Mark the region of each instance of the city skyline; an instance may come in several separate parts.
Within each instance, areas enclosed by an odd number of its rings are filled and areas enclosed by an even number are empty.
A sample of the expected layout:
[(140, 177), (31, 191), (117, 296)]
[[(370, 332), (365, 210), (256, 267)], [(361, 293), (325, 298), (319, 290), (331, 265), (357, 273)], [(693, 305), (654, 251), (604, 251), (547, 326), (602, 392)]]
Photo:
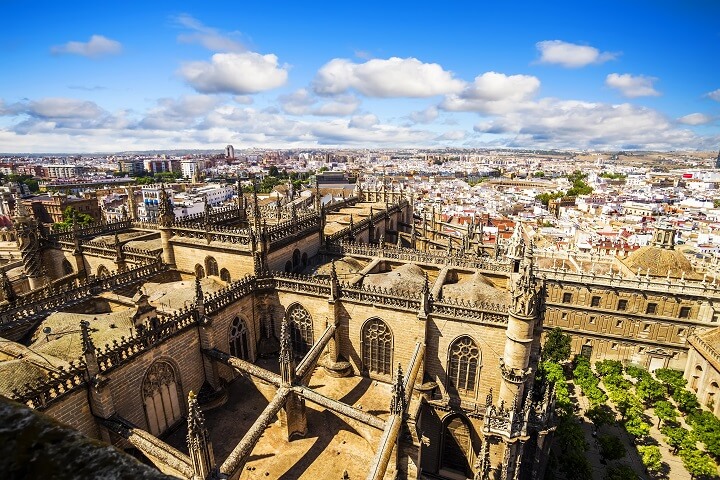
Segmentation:
[(720, 56), (720, 28), (715, 23), (720, 6), (707, 2), (605, 2), (576, 11), (570, 3), (549, 7), (529, 4), (497, 5), (452, 4), (448, 5), (364, 3), (361, 8), (346, 4), (206, 5), (185, 2), (106, 5), (75, 3), (72, 8), (52, 2), (2, 2), (8, 23), (0, 34), (0, 56), (6, 69), (0, 87), (0, 151), (9, 153), (74, 152), (208, 148), (245, 147), (486, 147), (671, 150), (676, 149), (716, 150), (720, 141), (720, 83), (712, 61)]

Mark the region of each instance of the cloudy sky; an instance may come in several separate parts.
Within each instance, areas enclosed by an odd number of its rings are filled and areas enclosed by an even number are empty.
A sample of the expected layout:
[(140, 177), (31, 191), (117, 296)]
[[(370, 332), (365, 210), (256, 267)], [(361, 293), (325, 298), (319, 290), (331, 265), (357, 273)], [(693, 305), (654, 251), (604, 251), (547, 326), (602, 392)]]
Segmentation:
[(719, 149), (720, 141), (720, 3), (713, 0), (566, 2), (373, 2), (184, 2), (180, 1), (44, 2), (0, 0), (3, 23), (0, 36), (0, 152), (101, 152), (144, 149), (254, 147), (366, 146), (371, 147), (495, 147), (621, 149)]

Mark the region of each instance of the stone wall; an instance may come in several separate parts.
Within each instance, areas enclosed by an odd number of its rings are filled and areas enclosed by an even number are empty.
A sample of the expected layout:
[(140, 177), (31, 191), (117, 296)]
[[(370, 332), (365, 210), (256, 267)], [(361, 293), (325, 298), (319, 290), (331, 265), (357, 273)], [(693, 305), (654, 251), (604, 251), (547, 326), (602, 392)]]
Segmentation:
[(96, 421), (91, 411), (88, 401), (88, 393), (86, 389), (82, 388), (68, 394), (62, 399), (51, 404), (44, 412), (44, 413), (57, 420), (76, 429), (88, 437), (99, 439), (100, 435)]
[(219, 271), (224, 268), (229, 270), (232, 281), (254, 273), (254, 260), (245, 246), (244, 250), (240, 245), (236, 248), (217, 242), (207, 244), (206, 240), (185, 238), (179, 239), (175, 237), (170, 241), (174, 252), (176, 268), (182, 272), (194, 274), (196, 265), (201, 265), (206, 271), (206, 257), (212, 257), (217, 261)]
[(119, 415), (145, 430), (149, 430), (145, 413), (142, 391), (142, 385), (147, 371), (154, 362), (158, 360), (166, 361), (173, 365), (178, 383), (178, 396), (181, 400), (181, 408), (184, 412), (186, 407), (182, 399), (186, 399), (189, 391), (198, 392), (205, 379), (197, 329), (193, 328), (168, 339), (132, 360), (114, 369), (108, 374), (109, 382), (106, 388), (110, 388), (116, 411)]

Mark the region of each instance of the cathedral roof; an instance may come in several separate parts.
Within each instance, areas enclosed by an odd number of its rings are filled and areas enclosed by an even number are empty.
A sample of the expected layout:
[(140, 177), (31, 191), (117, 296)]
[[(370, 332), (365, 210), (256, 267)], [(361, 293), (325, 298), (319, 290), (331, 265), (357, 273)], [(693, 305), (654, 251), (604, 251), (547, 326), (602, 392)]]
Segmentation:
[(476, 303), (485, 302), (489, 302), (499, 304), (505, 304), (509, 303), (510, 295), (508, 291), (497, 287), (486, 277), (480, 271), (465, 279), (461, 279), (456, 283), (443, 285), (442, 290), (442, 298), (453, 298)]
[(373, 286), (385, 289), (415, 292), (419, 292), (424, 284), (425, 280), (425, 275), (424, 270), (417, 265), (408, 263), (395, 268), (389, 272), (373, 274), (367, 275), (362, 283), (367, 286)]
[(687, 279), (697, 279), (703, 277), (695, 272), (689, 260), (679, 251), (675, 249), (668, 249), (650, 245), (639, 248), (633, 252), (626, 258), (621, 260), (633, 273), (637, 274), (639, 267), (641, 275), (647, 274), (657, 277), (664, 277), (679, 278), (683, 277)]

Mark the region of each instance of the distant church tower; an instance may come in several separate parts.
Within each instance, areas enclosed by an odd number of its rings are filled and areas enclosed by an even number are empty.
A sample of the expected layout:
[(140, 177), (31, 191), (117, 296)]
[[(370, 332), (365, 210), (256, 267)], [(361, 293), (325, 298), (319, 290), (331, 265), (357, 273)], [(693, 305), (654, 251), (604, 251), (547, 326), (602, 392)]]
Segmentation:
[(716, 159), (715, 168), (716, 168), (720, 169), (720, 150)]
[(228, 159), (235, 159), (235, 154), (234, 147), (231, 145), (227, 145), (225, 149), (225, 157)]

